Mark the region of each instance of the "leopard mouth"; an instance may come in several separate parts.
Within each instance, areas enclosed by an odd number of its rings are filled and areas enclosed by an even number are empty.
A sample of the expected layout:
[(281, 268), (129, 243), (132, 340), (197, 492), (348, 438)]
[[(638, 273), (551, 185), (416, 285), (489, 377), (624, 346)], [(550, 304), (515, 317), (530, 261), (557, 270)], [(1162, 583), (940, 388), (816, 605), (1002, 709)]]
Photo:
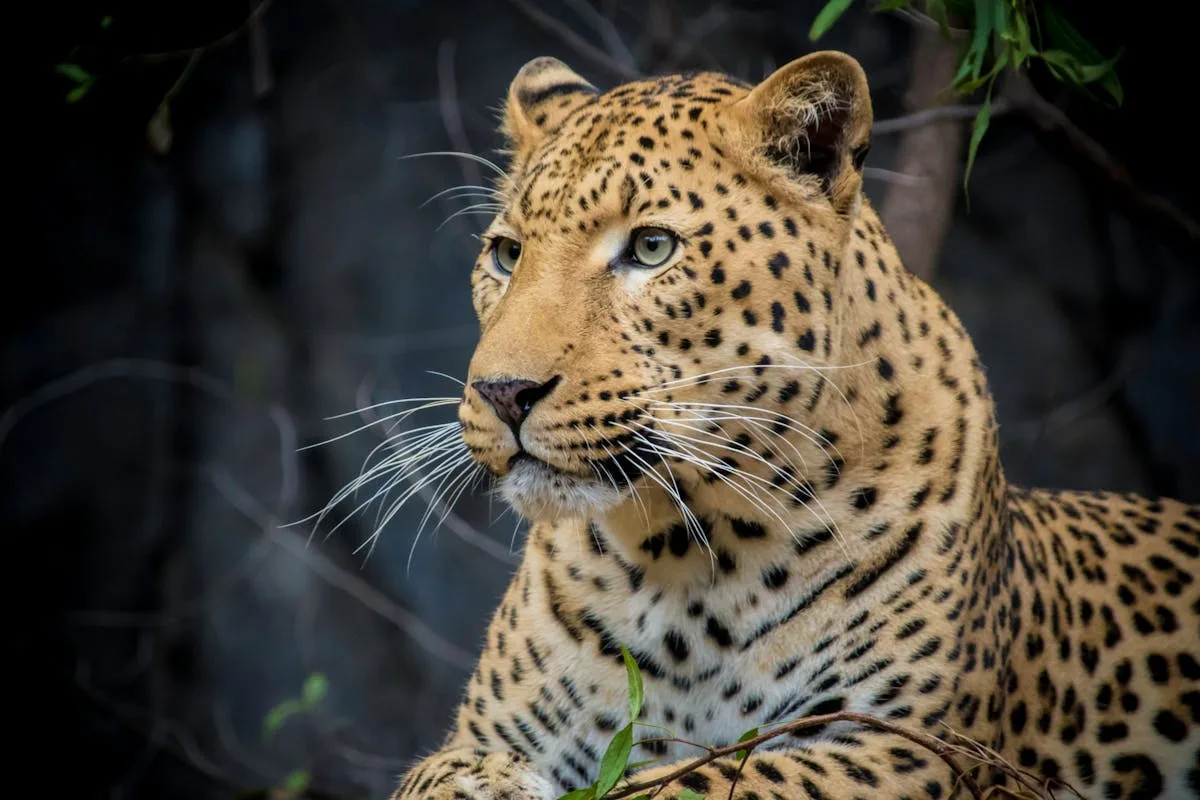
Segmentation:
[(510, 459), (508, 471), (498, 484), (501, 495), (517, 512), (531, 520), (552, 519), (563, 517), (590, 517), (604, 513), (628, 499), (633, 490), (633, 485), (654, 463), (655, 457), (632, 449), (600, 460), (587, 460), (590, 476), (566, 471), (525, 451), (519, 452)]
[(533, 521), (600, 514), (619, 504), (626, 493), (596, 477), (583, 477), (566, 472), (526, 453), (520, 453), (510, 461), (510, 469), (499, 483), (500, 494), (519, 514)]

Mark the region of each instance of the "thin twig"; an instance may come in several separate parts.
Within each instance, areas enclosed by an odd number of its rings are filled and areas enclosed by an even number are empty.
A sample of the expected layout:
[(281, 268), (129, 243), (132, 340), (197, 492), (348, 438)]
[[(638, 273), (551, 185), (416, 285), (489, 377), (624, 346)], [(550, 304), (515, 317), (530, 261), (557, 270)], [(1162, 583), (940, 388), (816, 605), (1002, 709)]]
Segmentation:
[(245, 19), (234, 29), (217, 39), (206, 44), (195, 47), (152, 53), (140, 54), (124, 57), (123, 62), (158, 63), (192, 57), (196, 52), (205, 53), (228, 46), (236, 41), (258, 23), (273, 4), (274, 0), (261, 0)]
[(931, 180), (926, 176), (917, 175), (876, 167), (864, 167), (863, 174), (864, 179), (872, 179), (887, 183), (915, 187), (926, 187)]
[[(942, 32), (942, 26), (937, 20), (921, 11), (908, 7), (893, 9), (895, 13), (916, 26), (932, 28)], [(966, 37), (972, 32), (968, 29), (947, 25), (946, 29), (952, 38), (959, 39)]]
[(347, 594), (412, 637), (429, 653), (467, 672), (475, 666), (473, 655), (446, 640), (430, 628), (416, 615), (399, 606), (384, 594), (361, 578), (349, 572), (319, 551), (308, 547), (294, 536), (280, 530), (277, 519), (267, 515), (252, 496), (233, 481), (226, 470), (212, 470), (210, 474), (212, 485), (232, 506), (261, 527), (265, 535), (275, 544), (306, 564), (315, 574), (331, 586)]
[(606, 16), (598, 10), (587, 0), (565, 0), (566, 4), (573, 8), (579, 16), (593, 28), (604, 43), (609, 53), (616, 62), (632, 70), (637, 70), (636, 58), (625, 43), (612, 19)]
[(725, 5), (719, 4), (712, 6), (689, 22), (676, 40), (669, 58), (664, 66), (669, 69), (675, 69), (690, 57), (694, 51), (702, 46), (705, 38), (711, 33), (719, 29), (728, 22), (730, 14)]
[[(454, 63), (456, 44), (455, 39), (447, 38), (439, 44), (437, 58), (437, 73), (439, 92), (439, 105), (444, 126), (453, 148), (462, 153), (473, 153), (463, 125), (458, 102)], [(465, 183), (474, 186), (482, 185), (483, 180), (477, 163), (469, 159), (458, 159), (461, 167)]]
[(252, 69), (252, 77), (255, 97), (259, 99), (267, 97), (272, 91), (274, 83), (266, 40), (266, 36), (261, 15), (255, 16), (253, 9), (248, 22)]
[(734, 744), (712, 748), (705, 754), (687, 762), (678, 768), (654, 780), (628, 784), (605, 795), (605, 800), (617, 800), (635, 795), (670, 783), (719, 758), (736, 753), (741, 750), (751, 750), (781, 735), (838, 722), (852, 722), (899, 736), (925, 748), (939, 757), (948, 767), (956, 780), (966, 786), (968, 791), (975, 800), (984, 800), (981, 791), (974, 779), (957, 764), (952, 755), (962, 750), (929, 734), (912, 730), (863, 714), (851, 712), (839, 712), (830, 714), (812, 716), (792, 721), (763, 734)]
[[(966, 105), (953, 105), (932, 107), (894, 118), (878, 120), (872, 126), (872, 135), (885, 135), (904, 132), (926, 125), (945, 121), (974, 119), (983, 106), (979, 104), (970, 104)], [(1010, 103), (1001, 98), (993, 101), (990, 114), (993, 118), (1012, 110)]]
[(624, 80), (635, 80), (643, 76), (638, 70), (624, 65), (587, 41), (560, 21), (540, 10), (525, 0), (510, 0), (508, 1), (537, 26), (557, 37), (580, 55)]

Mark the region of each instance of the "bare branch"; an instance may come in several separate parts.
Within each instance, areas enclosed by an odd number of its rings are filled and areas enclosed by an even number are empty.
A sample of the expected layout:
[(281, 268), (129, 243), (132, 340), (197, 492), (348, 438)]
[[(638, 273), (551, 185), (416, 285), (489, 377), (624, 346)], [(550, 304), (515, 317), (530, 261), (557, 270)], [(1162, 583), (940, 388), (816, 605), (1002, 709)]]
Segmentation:
[[(444, 126), (453, 148), (462, 153), (473, 153), (463, 125), (459, 107), (455, 77), (454, 58), (456, 47), (456, 40), (448, 38), (439, 43), (437, 59), (437, 72), (439, 92), (439, 104)], [(477, 186), (482, 185), (483, 180), (477, 163), (468, 159), (457, 159), (461, 166), (465, 184)]]
[(158, 63), (174, 60), (191, 58), (198, 53), (202, 54), (231, 45), (260, 22), (275, 0), (260, 0), (245, 20), (234, 29), (217, 39), (200, 46), (167, 51), (129, 56), (122, 60), (127, 62)]
[(255, 97), (261, 99), (269, 95), (273, 89), (274, 83), (266, 41), (265, 29), (262, 23), (262, 15), (255, 15), (252, 10), (251, 16), (248, 20), (252, 66), (252, 78)]
[(1134, 205), (1188, 237), (1194, 243), (1200, 243), (1200, 224), (1167, 198), (1149, 191), (1136, 182), (1132, 175), (1097, 141), (1072, 122), (1065, 112), (1039, 94), (1024, 74), (1012, 73), (1007, 76), (1003, 95), (1012, 106), (1039, 129), (1062, 138), (1070, 148), (1099, 172)]
[(926, 733), (910, 730), (901, 726), (863, 714), (851, 712), (839, 712), (802, 718), (774, 728), (770, 731), (744, 741), (709, 749), (707, 753), (689, 761), (667, 774), (650, 781), (628, 784), (605, 795), (605, 800), (616, 800), (637, 795), (643, 792), (664, 786), (719, 758), (734, 754), (741, 750), (751, 750), (779, 736), (837, 722), (854, 722), (864, 726), (899, 736), (927, 749), (942, 759), (956, 779), (964, 785), (975, 800), (983, 800), (983, 794), (974, 779), (960, 767), (953, 756), (962, 749)]
[(558, 20), (537, 8), (525, 0), (510, 0), (508, 1), (537, 26), (554, 35), (579, 54), (623, 80), (634, 80), (643, 76), (637, 69), (626, 66), (614, 59), (602, 50), (596, 47)]
[(632, 52), (625, 43), (613, 21), (598, 10), (587, 0), (564, 0), (566, 4), (575, 10), (577, 14), (594, 29), (615, 61), (628, 69), (636, 71), (637, 66), (636, 60)]
[[(910, 7), (894, 9), (894, 13), (916, 26), (941, 33), (941, 26), (939, 22), (925, 13)], [(972, 32), (967, 29), (948, 25), (947, 30), (952, 38), (959, 39), (966, 37)]]
[(928, 178), (876, 167), (866, 167), (863, 171), (864, 179), (872, 179), (887, 183), (903, 185), (913, 187), (922, 187), (927, 186), (929, 182)]
[(318, 550), (310, 548), (295, 537), (279, 529), (278, 520), (270, 516), (252, 496), (233, 481), (231, 476), (225, 470), (212, 470), (210, 474), (212, 485), (231, 505), (262, 528), (265, 536), (282, 549), (303, 562), (319, 577), (331, 586), (344, 592), (406, 633), (432, 655), (467, 672), (474, 667), (474, 656), (446, 640), (430, 628), (416, 615), (399, 606), (384, 594), (361, 578), (347, 571)]
[[(876, 121), (872, 127), (872, 135), (885, 135), (904, 132), (927, 125), (947, 121), (973, 119), (983, 107), (980, 103), (971, 105), (947, 105), (928, 108), (898, 117)], [(995, 117), (1012, 111), (1011, 104), (1001, 98), (992, 103), (991, 116)]]

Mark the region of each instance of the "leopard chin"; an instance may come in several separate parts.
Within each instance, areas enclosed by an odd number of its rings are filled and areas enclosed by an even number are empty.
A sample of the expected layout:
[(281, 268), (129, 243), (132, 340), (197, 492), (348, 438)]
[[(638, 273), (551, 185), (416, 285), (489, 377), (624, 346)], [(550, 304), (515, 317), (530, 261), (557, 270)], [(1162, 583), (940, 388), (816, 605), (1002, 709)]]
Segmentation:
[(530, 457), (518, 459), (499, 483), (498, 488), (503, 499), (522, 516), (531, 521), (548, 521), (568, 517), (580, 517), (587, 518), (601, 515), (623, 502), (626, 498), (624, 493), (597, 478), (584, 478), (563, 472), (542, 461)]

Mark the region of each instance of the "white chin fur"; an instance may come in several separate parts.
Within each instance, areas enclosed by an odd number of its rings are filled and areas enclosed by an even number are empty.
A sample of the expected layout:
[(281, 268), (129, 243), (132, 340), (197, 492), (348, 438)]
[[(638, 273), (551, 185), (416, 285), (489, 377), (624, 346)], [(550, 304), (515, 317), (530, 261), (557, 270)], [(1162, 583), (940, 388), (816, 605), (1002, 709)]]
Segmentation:
[(520, 514), (530, 520), (544, 520), (567, 516), (572, 517), (588, 517), (602, 514), (625, 499), (622, 492), (597, 480), (579, 478), (558, 472), (539, 462), (524, 460), (518, 462), (499, 484), (501, 496)]

